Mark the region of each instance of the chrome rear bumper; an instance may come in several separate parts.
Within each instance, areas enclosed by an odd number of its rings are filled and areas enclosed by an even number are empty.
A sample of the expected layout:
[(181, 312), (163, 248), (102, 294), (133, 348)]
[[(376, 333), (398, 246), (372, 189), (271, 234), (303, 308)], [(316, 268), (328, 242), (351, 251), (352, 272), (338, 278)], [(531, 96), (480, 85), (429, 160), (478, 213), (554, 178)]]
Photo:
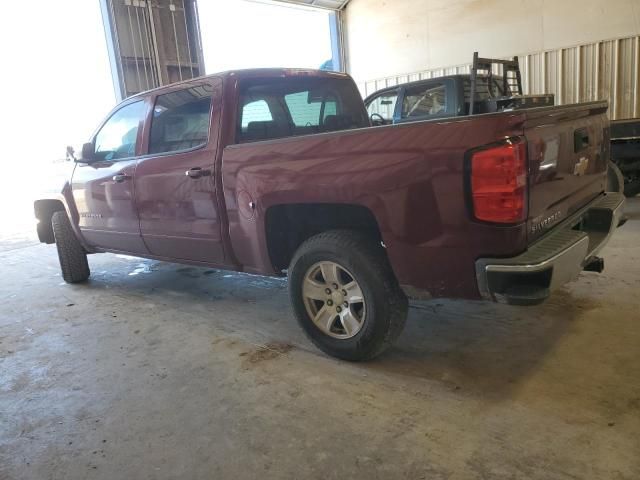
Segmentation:
[(622, 220), (624, 197), (621, 193), (609, 192), (599, 197), (575, 214), (557, 226), (540, 240), (530, 246), (524, 253), (512, 258), (481, 258), (476, 261), (476, 273), (479, 291), (483, 298), (503, 303), (526, 305), (536, 304), (545, 300), (553, 290), (576, 278), (586, 265), (590, 263), (605, 245)]

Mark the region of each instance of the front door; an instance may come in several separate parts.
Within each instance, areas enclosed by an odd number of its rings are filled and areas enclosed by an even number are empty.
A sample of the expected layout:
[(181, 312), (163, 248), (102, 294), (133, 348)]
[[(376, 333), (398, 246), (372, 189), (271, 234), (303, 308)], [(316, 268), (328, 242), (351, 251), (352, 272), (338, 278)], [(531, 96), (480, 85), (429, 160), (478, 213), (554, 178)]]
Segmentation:
[(224, 264), (219, 211), (216, 195), (215, 164), (219, 127), (222, 81), (217, 78), (208, 78), (176, 87), (172, 91), (156, 96), (153, 109), (147, 122), (146, 145), (147, 154), (139, 160), (135, 177), (136, 201), (140, 219), (141, 235), (151, 254), (171, 259), (180, 259), (217, 264)]
[(94, 154), (90, 162), (77, 164), (73, 174), (72, 187), (73, 196), (78, 209), (80, 229), (85, 239), (90, 245), (104, 249), (143, 254), (147, 251), (140, 234), (139, 221), (134, 199), (134, 177), (137, 161), (137, 154), (142, 137), (141, 132), (146, 109), (144, 100), (137, 100), (121, 107), (110, 116), (93, 138)]

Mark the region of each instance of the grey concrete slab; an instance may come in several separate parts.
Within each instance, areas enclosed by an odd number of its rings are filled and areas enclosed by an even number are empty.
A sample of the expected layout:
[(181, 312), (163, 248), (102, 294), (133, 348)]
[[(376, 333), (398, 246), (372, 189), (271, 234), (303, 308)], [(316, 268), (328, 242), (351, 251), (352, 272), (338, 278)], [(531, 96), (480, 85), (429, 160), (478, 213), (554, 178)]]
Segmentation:
[(19, 235), (0, 241), (0, 479), (351, 478), (498, 479), (640, 479), (640, 197), (628, 202), (629, 221), (605, 249), (606, 269), (602, 275), (588, 273), (540, 307), (520, 308), (477, 302), (441, 300), (412, 304), (407, 327), (394, 349), (371, 363), (349, 364), (323, 356), (304, 337), (294, 321), (287, 297), (286, 281), (103, 254), (90, 257), (92, 279), (84, 285), (65, 285), (60, 277), (55, 249)]

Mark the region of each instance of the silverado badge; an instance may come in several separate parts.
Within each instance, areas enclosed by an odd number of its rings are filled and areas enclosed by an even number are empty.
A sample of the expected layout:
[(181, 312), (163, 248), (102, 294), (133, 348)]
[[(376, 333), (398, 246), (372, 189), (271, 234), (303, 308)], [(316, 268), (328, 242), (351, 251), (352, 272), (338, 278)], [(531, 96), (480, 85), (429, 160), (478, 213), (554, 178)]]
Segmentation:
[(532, 221), (531, 228), (531, 233), (534, 234), (538, 233), (541, 231), (546, 229), (557, 222), (562, 216), (562, 211), (557, 211), (552, 214), (546, 217), (538, 217)]

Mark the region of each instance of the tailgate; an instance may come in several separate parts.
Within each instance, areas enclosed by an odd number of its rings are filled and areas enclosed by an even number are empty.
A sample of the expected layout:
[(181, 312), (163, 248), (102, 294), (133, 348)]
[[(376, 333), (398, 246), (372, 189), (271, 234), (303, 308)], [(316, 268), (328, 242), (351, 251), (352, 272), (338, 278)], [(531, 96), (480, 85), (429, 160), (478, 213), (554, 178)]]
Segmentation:
[(529, 173), (529, 216), (527, 221), (528, 241), (531, 243), (547, 232), (557, 223), (568, 217), (604, 191), (606, 184), (606, 174), (609, 157), (609, 121), (607, 117), (607, 102), (591, 102), (565, 106), (526, 110), (524, 133), (528, 143)]

